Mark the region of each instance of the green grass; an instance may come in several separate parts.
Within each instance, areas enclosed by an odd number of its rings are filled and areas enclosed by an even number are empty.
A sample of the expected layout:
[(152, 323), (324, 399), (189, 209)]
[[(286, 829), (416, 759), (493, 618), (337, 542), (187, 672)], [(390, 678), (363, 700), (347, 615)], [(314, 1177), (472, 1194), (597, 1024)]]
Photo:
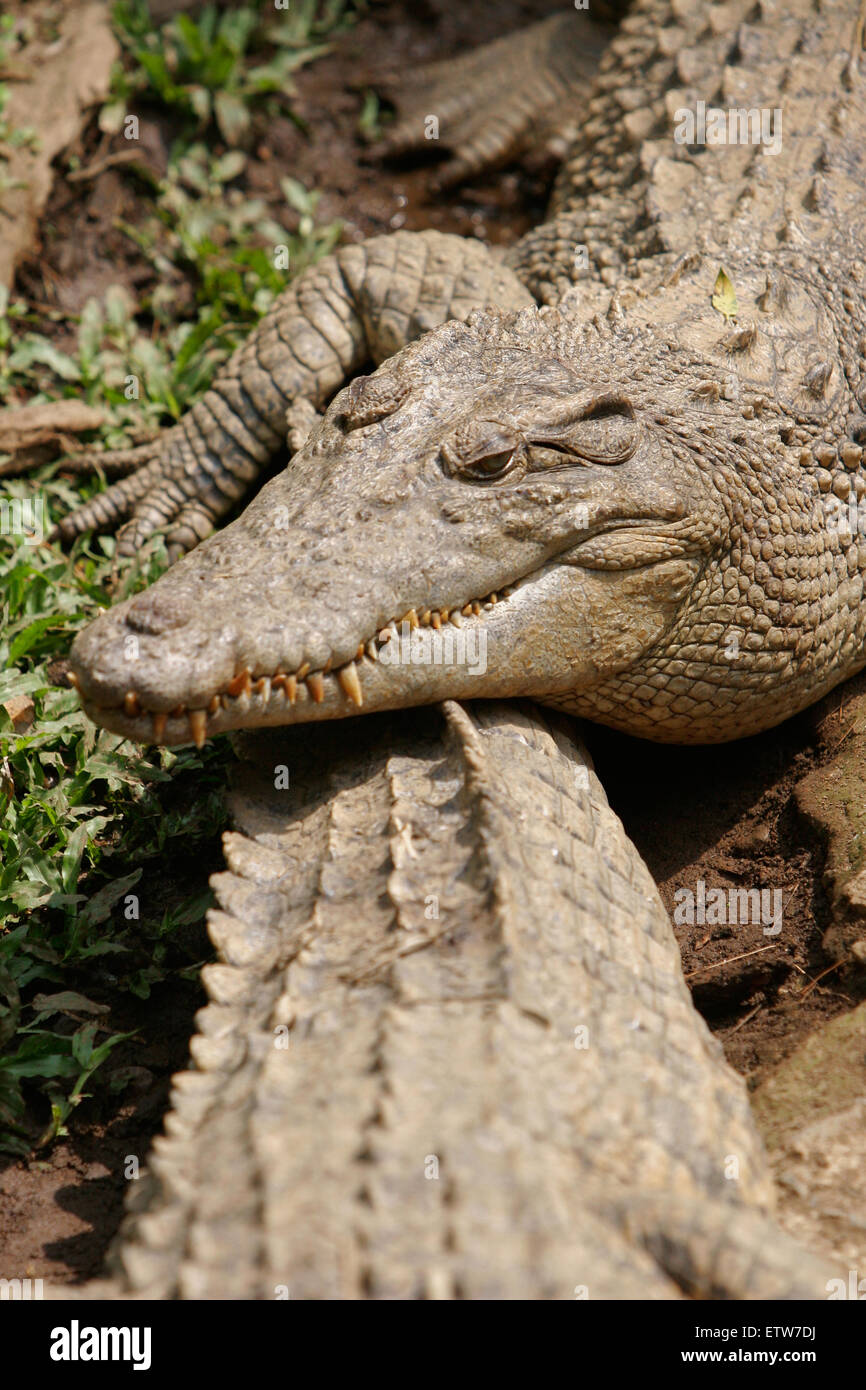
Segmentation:
[[(221, 795), (232, 754), (225, 740), (198, 750), (145, 750), (89, 724), (64, 680), (62, 661), (76, 632), (103, 607), (147, 585), (166, 565), (161, 543), (122, 570), (113, 589), (113, 540), (85, 536), (70, 550), (0, 534), (0, 1148), (23, 1156), (63, 1135), (77, 1104), (96, 1089), (123, 1086), (123, 1072), (104, 1066), (129, 1035), (111, 1021), (124, 998), (143, 999), (171, 975), (193, 976), (201, 962), (191, 957), (185, 930), (201, 921), (210, 899), (206, 884), (183, 896), (184, 865), (195, 864), (226, 822)], [(78, 320), (32, 313), (25, 303), (0, 295), (0, 400), (38, 403), (70, 397), (105, 409), (107, 420), (94, 447), (118, 447), (145, 437), (178, 417), (208, 384), (218, 366), (293, 276), (336, 244), (341, 227), (316, 223), (316, 194), (287, 176), (281, 186), (295, 228), (289, 233), (267, 204), (243, 191), (247, 139), (277, 107), (290, 116), (291, 71), (317, 56), (328, 33), (350, 22), (355, 7), (340, 0), (322, 6), (300, 0), (286, 13), (251, 5), (220, 13), (209, 7), (194, 21), (184, 15), (155, 31), (142, 0), (119, 0), (113, 18), (125, 55), (99, 125), (118, 130), (129, 107), (160, 107), (176, 132), (166, 179), (157, 182), (138, 166), (127, 174), (148, 188), (147, 215), (122, 230), (155, 271), (153, 290), (134, 300), (121, 285), (86, 304)], [(104, 484), (98, 477), (68, 481), (55, 461), (26, 478), (2, 481), (3, 498), (41, 498), (45, 527)], [(34, 703), (33, 723), (15, 729), (3, 702), (25, 695)], [(192, 311), (177, 317), (177, 284), (193, 286)], [(288, 246), (290, 274), (274, 268), (275, 245)], [(128, 400), (131, 376), (139, 396)]]
[[(230, 752), (223, 744), (196, 750), (144, 750), (90, 724), (81, 711), (74, 691), (57, 683), (50, 663), (67, 652), (74, 634), (107, 603), (111, 545), (79, 542), (70, 555), (6, 536), (0, 551), (0, 658), (0, 921), (0, 1148), (26, 1154), (35, 1136), (25, 1121), (25, 1083), (42, 1094), (52, 1117), (39, 1142), (55, 1137), (82, 1096), (82, 1087), (123, 1036), (103, 1026), (102, 1016), (111, 1012), (88, 995), (88, 981), (142, 998), (172, 970), (188, 966), (170, 946), (175, 929), (204, 915), (207, 893), (159, 912), (156, 893), (137, 887), (151, 864), (158, 868), (164, 855), (193, 854), (198, 843), (216, 836), (224, 821), (220, 793)], [(158, 547), (144, 566), (127, 568), (117, 597), (141, 588), (164, 564)], [(3, 703), (14, 696), (28, 696), (35, 706), (33, 723), (17, 733)], [(69, 501), (70, 484), (45, 479), (39, 488), (48, 508)], [(4, 488), (5, 496), (26, 496), (30, 485), (20, 481)], [(171, 786), (173, 807), (162, 795)]]
[[(115, 28), (129, 60), (115, 80), (113, 101), (102, 114), (103, 129), (120, 130), (128, 107), (146, 99), (169, 109), (181, 123), (182, 136), (215, 125), (228, 145), (241, 145), (250, 134), (255, 109), (270, 117), (282, 108), (292, 117), (289, 101), (294, 91), (291, 73), (326, 51), (321, 38), (351, 23), (356, 6), (346, 0), (293, 0), (288, 10), (272, 11), (266, 23), (262, 4), (244, 5), (221, 11), (209, 4), (196, 19), (181, 13), (160, 31), (154, 31), (145, 0), (118, 0), (114, 7)], [(270, 51), (266, 61), (255, 61), (255, 46), (265, 44)]]

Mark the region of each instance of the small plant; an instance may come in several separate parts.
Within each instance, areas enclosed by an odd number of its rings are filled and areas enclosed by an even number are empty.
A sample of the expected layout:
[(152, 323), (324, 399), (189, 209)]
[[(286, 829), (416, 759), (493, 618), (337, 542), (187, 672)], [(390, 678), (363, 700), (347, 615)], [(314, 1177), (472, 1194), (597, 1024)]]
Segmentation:
[[(313, 36), (348, 20), (350, 12), (346, 4), (331, 5), (332, 20), (315, 21), (316, 5), (302, 4), (284, 12), (285, 22), (263, 27), (262, 7), (252, 4), (221, 12), (210, 4), (196, 20), (182, 13), (155, 32), (144, 0), (119, 0), (113, 11), (118, 35), (133, 61), (133, 67), (117, 75), (113, 100), (102, 116), (103, 129), (120, 129), (130, 98), (156, 99), (201, 132), (214, 119), (227, 145), (241, 145), (251, 127), (251, 104), (269, 98), (268, 112), (286, 103), (293, 93), (292, 72), (326, 51), (326, 46), (316, 42)], [(250, 52), (266, 41), (278, 48), (268, 62), (254, 64)]]
[[(147, 752), (89, 724), (73, 690), (58, 684), (51, 665), (68, 650), (73, 634), (106, 603), (113, 544), (104, 542), (96, 553), (80, 542), (68, 557), (8, 535), (0, 542), (0, 923), (0, 1150), (27, 1153), (33, 1138), (23, 1128), (25, 1084), (41, 1092), (51, 1107), (52, 1121), (43, 1138), (55, 1137), (83, 1095), (83, 1086), (124, 1035), (103, 1029), (100, 1016), (110, 1012), (91, 998), (94, 987), (144, 997), (152, 984), (178, 969), (175, 929), (203, 916), (209, 898), (199, 893), (190, 904), (158, 909), (161, 859), (212, 839), (224, 822), (220, 791), (230, 753), (228, 746)], [(120, 594), (140, 589), (164, 564), (164, 552), (125, 573)], [(49, 509), (69, 491), (69, 485), (43, 476), (38, 484)], [(7, 706), (26, 695), (33, 703), (32, 721), (18, 728)], [(136, 889), (142, 905), (140, 919), (123, 914), (124, 899)], [(22, 483), (6, 483), (5, 495), (33, 490)], [(138, 885), (153, 870), (147, 893)]]

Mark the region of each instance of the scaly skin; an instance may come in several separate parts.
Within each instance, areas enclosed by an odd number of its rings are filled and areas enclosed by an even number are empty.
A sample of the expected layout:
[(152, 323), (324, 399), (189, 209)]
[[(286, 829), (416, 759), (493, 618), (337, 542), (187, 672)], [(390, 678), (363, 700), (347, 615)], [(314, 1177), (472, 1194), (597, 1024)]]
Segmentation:
[(391, 157), (415, 150), (437, 148), (431, 144), (430, 116), (434, 114), (439, 125), (435, 138), (452, 156), (437, 168), (433, 185), (445, 189), (475, 174), (488, 171), (517, 158), (526, 151), (573, 138), (576, 113), (597, 70), (599, 59), (613, 31), (609, 23), (618, 7), (593, 4), (593, 15), (565, 11), (472, 51), (434, 63), (380, 85), (397, 103), (400, 119), (386, 131), (377, 152)]
[[(860, 201), (866, 196), (864, 78), (850, 75), (851, 5), (802, 15), (782, 45), (808, 29), (810, 47), (777, 72), (782, 94), (796, 90), (795, 111), (810, 113), (804, 135), (794, 123), (776, 157), (733, 146), (686, 156), (691, 198), (666, 145), (641, 198), (659, 211), (653, 233), (658, 242), (688, 225), (688, 255), (675, 261), (667, 250), (634, 263), (612, 294), (598, 282), (565, 297), (558, 309), (490, 310), (441, 326), (338, 395), (287, 470), (264, 489), (242, 517), (172, 569), (151, 590), (102, 616), (75, 643), (72, 661), (87, 711), (106, 726), (144, 741), (176, 743), (235, 728), (343, 716), (362, 702), (371, 711), (453, 697), (528, 695), (650, 738), (696, 742), (728, 739), (771, 726), (813, 701), (865, 663), (866, 620), (861, 604), (866, 553), (846, 530), (844, 506), (862, 496), (863, 370), (866, 351)], [(443, 613), (485, 630), (487, 666), (383, 662), (377, 635), (409, 614), (437, 623)], [(356, 248), (355, 304), (369, 292), (366, 335), (388, 351), (410, 331)], [(374, 245), (391, 266), (407, 263), (420, 244), (439, 246), (444, 266), (453, 239), (404, 235)], [(738, 297), (738, 322), (729, 324), (711, 302), (718, 266), (728, 264)], [(733, 211), (724, 245), (712, 241), (699, 212), (720, 196)], [(766, 66), (765, 33), (741, 46)], [(512, 596), (487, 612), (470, 607), (507, 588)], [(816, 122), (821, 135), (818, 177), (808, 165)], [(499, 295), (526, 294), (500, 270)], [(427, 259), (419, 278), (426, 304), (431, 293)], [(591, 296), (606, 312), (587, 320)], [(738, 91), (758, 78), (739, 72)], [(645, 25), (649, 8), (625, 22)]]
[[(166, 1134), (156, 1145), (113, 1260), (116, 1281), (84, 1287), (83, 1296), (214, 1299), (573, 1298), (581, 1285), (590, 1299), (820, 1298), (839, 1271), (802, 1252), (771, 1223), (772, 1187), (745, 1091), (692, 1006), (666, 914), (647, 870), (623, 833), (585, 754), (558, 716), (484, 702), (420, 712), (323, 730), (314, 742), (292, 733), (248, 738), (232, 804), (238, 830), (225, 838), (229, 870), (213, 880), (219, 903), (209, 925), (223, 962), (203, 971), (210, 997), (191, 1047), (196, 1069), (176, 1077)], [(274, 789), (274, 762), (291, 767), (292, 793)]]

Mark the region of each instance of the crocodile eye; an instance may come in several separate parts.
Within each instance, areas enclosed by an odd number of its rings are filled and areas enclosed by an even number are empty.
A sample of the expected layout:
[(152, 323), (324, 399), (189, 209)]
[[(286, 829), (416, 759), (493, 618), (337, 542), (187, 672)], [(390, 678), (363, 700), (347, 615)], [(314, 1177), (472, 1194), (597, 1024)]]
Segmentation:
[(477, 482), (499, 481), (509, 473), (522, 455), (521, 440), (510, 427), (492, 421), (474, 420), (465, 423), (450, 441), (443, 443), (442, 458), (449, 475)]
[(512, 448), (481, 458), (475, 461), (463, 470), (467, 475), (485, 479), (497, 478), (503, 476), (508, 470), (514, 459), (516, 450)]

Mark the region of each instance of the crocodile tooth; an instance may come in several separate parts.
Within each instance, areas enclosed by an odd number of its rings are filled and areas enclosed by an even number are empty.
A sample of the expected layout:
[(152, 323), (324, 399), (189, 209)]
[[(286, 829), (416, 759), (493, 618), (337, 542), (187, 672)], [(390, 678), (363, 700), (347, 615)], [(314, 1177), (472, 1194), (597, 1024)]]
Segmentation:
[(252, 687), (251, 673), (248, 667), (236, 675), (228, 684), (226, 688), (228, 694), (234, 697), (244, 694), (249, 695)]
[(162, 712), (152, 714), (152, 727), (153, 739), (155, 743), (161, 742), (164, 733), (167, 720), (167, 715)]
[(204, 709), (189, 710), (188, 719), (191, 734), (197, 748), (201, 749), (206, 741), (207, 731), (207, 715)]
[(332, 659), (330, 655), (326, 662), (322, 668), (322, 673), (328, 673), (331, 671), (332, 663)]
[(324, 680), (321, 672), (314, 672), (306, 677), (306, 684), (315, 703), (321, 703), (324, 699)]
[(255, 686), (256, 693), (260, 695), (262, 703), (266, 705), (270, 702), (271, 694), (271, 679), (267, 676), (263, 676), (256, 681)]
[(296, 673), (297, 680), (304, 680), (309, 672), (311, 667), (309, 662), (304, 662)]
[(421, 614), (420, 622), (422, 626), (429, 626), (431, 621), (431, 610), (427, 609)]
[(488, 602), (493, 605), (498, 602), (498, 594), (495, 592), (493, 592), (489, 595)]
[(472, 602), (465, 605), (461, 611), (463, 616), (472, 616), (474, 611)]
[(477, 600), (472, 602), (471, 606), (471, 610), (472, 614), (476, 616), (480, 616), (482, 609), (481, 603)]
[(337, 676), (340, 684), (345, 694), (357, 707), (361, 707), (363, 703), (362, 689), (354, 661), (338, 669)]
[(220, 695), (214, 695), (211, 700), (208, 706), (208, 714), (212, 716), (212, 715), (216, 714), (220, 707)]
[(126, 693), (123, 704), (125, 715), (130, 718), (135, 718), (139, 716), (141, 712), (138, 695), (131, 691)]
[(355, 657), (355, 661), (361, 661), (365, 653), (365, 645), (362, 641), (358, 647)]
[(290, 704), (295, 704), (297, 697), (297, 679), (293, 674), (286, 677), (286, 691)]
[(378, 649), (375, 641), (371, 639), (367, 644), (365, 650), (366, 654), (370, 660), (375, 662), (378, 661)]
[(439, 611), (433, 613), (431, 619), (432, 625), (436, 630), (440, 630), (442, 625), (442, 621)]
[(408, 621), (411, 629), (416, 629), (419, 625), (419, 619), (416, 611), (413, 607), (405, 615), (403, 621)]
[(449, 616), (449, 621), (455, 626), (462, 629), (463, 623), (462, 616), (460, 610), (454, 609)]

